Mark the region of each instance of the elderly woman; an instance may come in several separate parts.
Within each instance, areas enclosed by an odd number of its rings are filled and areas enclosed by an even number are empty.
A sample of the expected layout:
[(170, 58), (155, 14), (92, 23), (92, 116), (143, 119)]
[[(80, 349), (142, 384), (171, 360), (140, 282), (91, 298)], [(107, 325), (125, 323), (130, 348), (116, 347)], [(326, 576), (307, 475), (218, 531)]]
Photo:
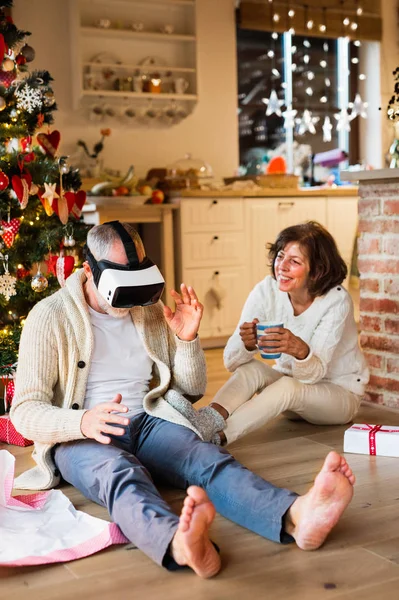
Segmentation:
[[(269, 248), (272, 274), (257, 284), (247, 298), (236, 330), (229, 340), (224, 351), (224, 366), (234, 374), (218, 392), (210, 406), (199, 410), (199, 418), (210, 418), (213, 412), (216, 421), (222, 415), (228, 424), (220, 435), (221, 443), (229, 443), (258, 428), (282, 413), (291, 418), (301, 418), (313, 424), (343, 424), (351, 421), (357, 412), (369, 373), (359, 345), (351, 298), (342, 285), (347, 273), (347, 268), (330, 233), (316, 221), (285, 228)], [(261, 321), (281, 322), (285, 326), (272, 328), (257, 342), (256, 324)], [(273, 367), (257, 357), (259, 350), (267, 347), (267, 352), (282, 353)]]

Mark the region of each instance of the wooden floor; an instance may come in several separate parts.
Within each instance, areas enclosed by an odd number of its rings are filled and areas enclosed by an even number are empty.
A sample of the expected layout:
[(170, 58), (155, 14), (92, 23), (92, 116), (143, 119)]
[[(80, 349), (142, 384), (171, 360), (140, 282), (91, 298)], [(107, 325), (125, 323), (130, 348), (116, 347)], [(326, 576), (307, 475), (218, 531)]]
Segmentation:
[[(333, 598), (356, 600), (397, 600), (399, 596), (399, 459), (353, 455), (346, 456), (357, 477), (354, 500), (322, 549), (312, 553), (304, 553), (293, 544), (284, 546), (265, 540), (218, 516), (212, 528), (212, 537), (221, 548), (223, 567), (218, 577), (208, 581), (201, 580), (188, 570), (170, 573), (157, 566), (132, 545), (116, 546), (86, 559), (53, 566), (25, 568), (0, 568), (0, 599), (5, 600), (73, 600), (77, 598), (104, 600), (131, 598), (187, 600), (232, 600), (240, 598), (283, 600), (321, 600)], [(302, 493), (307, 490), (330, 449), (342, 450), (343, 433), (346, 427), (321, 427), (299, 422), (292, 422), (281, 418), (231, 446), (232, 453), (248, 467), (277, 485)], [(203, 405), (228, 377), (222, 366), (221, 350), (210, 350), (206, 352), (209, 369), (208, 392)], [(357, 422), (399, 424), (399, 413), (370, 406), (363, 406)], [(63, 490), (78, 508), (96, 516), (107, 518), (104, 510), (88, 501), (68, 485)], [(17, 472), (24, 470), (30, 463), (30, 450), (2, 445), (17, 457)], [(180, 490), (165, 490), (164, 495), (175, 511), (179, 511), (184, 495)]]

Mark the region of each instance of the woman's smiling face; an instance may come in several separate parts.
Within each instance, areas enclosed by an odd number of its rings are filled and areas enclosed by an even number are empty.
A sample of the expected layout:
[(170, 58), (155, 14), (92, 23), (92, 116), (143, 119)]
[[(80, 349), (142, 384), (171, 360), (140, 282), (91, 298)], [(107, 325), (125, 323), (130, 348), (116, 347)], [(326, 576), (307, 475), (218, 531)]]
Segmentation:
[(281, 291), (288, 292), (302, 292), (308, 289), (308, 278), (310, 270), (309, 259), (301, 247), (297, 242), (290, 242), (278, 253), (274, 263), (274, 268), (275, 276)]

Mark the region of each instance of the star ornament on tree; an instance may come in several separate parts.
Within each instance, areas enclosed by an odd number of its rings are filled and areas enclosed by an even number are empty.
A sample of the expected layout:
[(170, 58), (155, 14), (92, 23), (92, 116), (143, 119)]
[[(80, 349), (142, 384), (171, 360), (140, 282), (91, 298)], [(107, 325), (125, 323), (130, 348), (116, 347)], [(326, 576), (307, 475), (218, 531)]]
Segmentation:
[(56, 191), (56, 183), (50, 184), (44, 183), (45, 191), (42, 195), (41, 197), (46, 199), (50, 205), (51, 206), (52, 206), (54, 199), (59, 198), (59, 196), (57, 192)]
[(331, 133), (333, 126), (331, 123), (330, 118), (329, 116), (326, 116), (324, 120), (322, 128), (323, 132), (323, 141), (326, 142), (330, 142), (332, 139), (332, 135)]
[(290, 129), (294, 128), (295, 122), (295, 118), (297, 114), (297, 110), (293, 110), (291, 106), (290, 108), (283, 112), (282, 115), (284, 118), (284, 123), (283, 125), (284, 129)]
[(313, 117), (312, 112), (307, 109), (305, 109), (303, 114), (301, 118), (296, 120), (298, 124), (298, 135), (304, 135), (308, 130), (312, 135), (316, 134), (315, 124), (317, 124), (319, 120), (319, 117)]
[(275, 114), (280, 117), (282, 116), (281, 107), (284, 103), (284, 101), (283, 100), (279, 100), (278, 96), (275, 90), (272, 90), (269, 99), (262, 99), (262, 101), (266, 104), (267, 104), (266, 116), (271, 116), (269, 115)]

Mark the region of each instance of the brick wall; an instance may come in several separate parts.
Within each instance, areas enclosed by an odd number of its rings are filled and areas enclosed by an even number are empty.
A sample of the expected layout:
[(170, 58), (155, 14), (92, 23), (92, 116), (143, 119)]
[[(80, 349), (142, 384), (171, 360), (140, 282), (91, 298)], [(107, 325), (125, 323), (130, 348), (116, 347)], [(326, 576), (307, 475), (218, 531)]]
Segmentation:
[(399, 180), (398, 183), (361, 183), (359, 190), (359, 222), (358, 265), (360, 273), (360, 342), (370, 369), (371, 375), (366, 397), (370, 401), (399, 409)]

